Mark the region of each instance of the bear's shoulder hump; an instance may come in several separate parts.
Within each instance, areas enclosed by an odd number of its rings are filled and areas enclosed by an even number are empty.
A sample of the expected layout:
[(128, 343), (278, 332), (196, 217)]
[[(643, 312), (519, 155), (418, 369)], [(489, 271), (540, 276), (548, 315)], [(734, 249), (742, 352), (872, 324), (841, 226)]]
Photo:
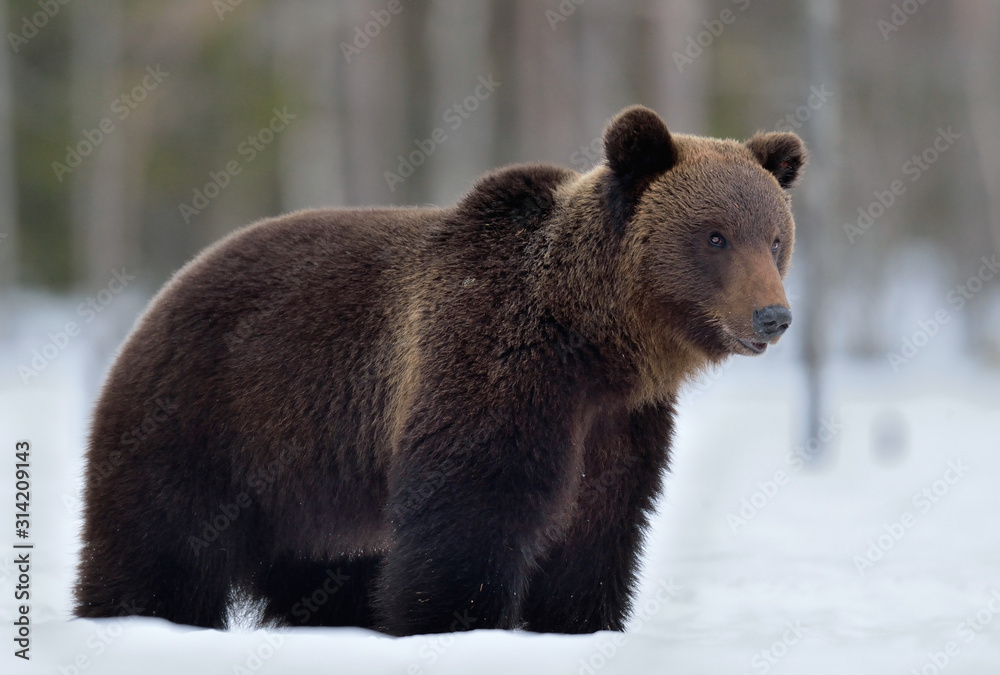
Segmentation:
[(460, 215), (480, 221), (491, 221), (515, 219), (520, 221), (543, 219), (551, 210), (555, 202), (555, 193), (558, 188), (576, 178), (578, 174), (571, 170), (553, 165), (539, 164), (521, 164), (503, 167), (488, 173), (478, 180), (473, 188), (457, 205)]

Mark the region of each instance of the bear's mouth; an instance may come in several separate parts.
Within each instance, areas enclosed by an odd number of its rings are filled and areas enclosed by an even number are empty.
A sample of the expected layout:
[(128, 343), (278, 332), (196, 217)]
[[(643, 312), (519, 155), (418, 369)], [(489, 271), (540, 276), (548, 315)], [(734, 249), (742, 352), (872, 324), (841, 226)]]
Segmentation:
[(746, 349), (754, 355), (758, 355), (764, 353), (768, 345), (766, 342), (757, 342), (746, 340), (741, 338), (737, 338), (737, 341)]

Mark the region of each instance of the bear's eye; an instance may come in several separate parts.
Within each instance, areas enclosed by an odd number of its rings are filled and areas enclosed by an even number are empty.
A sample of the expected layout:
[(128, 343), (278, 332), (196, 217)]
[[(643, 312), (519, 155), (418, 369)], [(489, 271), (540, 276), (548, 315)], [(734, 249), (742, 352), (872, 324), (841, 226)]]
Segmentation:
[(718, 248), (725, 248), (727, 244), (726, 240), (720, 233), (714, 232), (709, 235), (708, 240), (711, 246)]
[(777, 255), (780, 249), (780, 240), (776, 239), (773, 244), (772, 243), (771, 250), (772, 254)]

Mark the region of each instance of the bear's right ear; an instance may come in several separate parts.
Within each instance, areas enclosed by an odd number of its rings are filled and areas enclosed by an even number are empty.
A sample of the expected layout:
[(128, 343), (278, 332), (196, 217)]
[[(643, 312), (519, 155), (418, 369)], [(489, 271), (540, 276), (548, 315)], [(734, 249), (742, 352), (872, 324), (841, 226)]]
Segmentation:
[(633, 106), (623, 110), (610, 121), (604, 133), (605, 154), (612, 178), (608, 186), (607, 205), (619, 225), (624, 225), (631, 217), (643, 192), (656, 176), (671, 169), (676, 162), (676, 151), (668, 129), (660, 117), (653, 111), (642, 106)]
[(622, 184), (630, 187), (634, 184), (647, 182), (655, 175), (669, 170), (676, 162), (676, 155), (670, 134), (662, 119), (653, 111), (643, 106), (633, 106), (623, 110), (611, 120), (604, 133), (605, 154), (609, 167)]

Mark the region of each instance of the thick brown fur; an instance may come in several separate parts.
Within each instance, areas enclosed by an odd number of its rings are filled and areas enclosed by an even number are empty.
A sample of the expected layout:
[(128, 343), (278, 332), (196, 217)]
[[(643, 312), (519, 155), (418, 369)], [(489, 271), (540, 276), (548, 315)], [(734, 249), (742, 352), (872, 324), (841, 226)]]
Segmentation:
[(398, 635), (480, 628), (522, 628), (546, 632), (622, 630), (628, 617), (643, 535), (667, 465), (677, 388), (701, 368), (734, 353), (753, 353), (778, 337), (788, 321), (763, 335), (759, 310), (786, 306), (782, 286), (793, 243), (793, 222), (786, 193), (805, 161), (805, 149), (793, 134), (760, 134), (748, 143), (671, 135), (654, 112), (636, 106), (615, 117), (605, 135), (607, 162), (586, 174), (544, 165), (512, 166), (487, 174), (455, 208), (303, 211), (243, 228), (205, 251), (176, 275), (155, 298), (118, 355), (96, 406), (87, 460), (85, 524), (75, 613), (87, 617), (137, 613), (194, 625), (222, 627), (234, 593), (261, 600), (268, 623), (365, 626)]

